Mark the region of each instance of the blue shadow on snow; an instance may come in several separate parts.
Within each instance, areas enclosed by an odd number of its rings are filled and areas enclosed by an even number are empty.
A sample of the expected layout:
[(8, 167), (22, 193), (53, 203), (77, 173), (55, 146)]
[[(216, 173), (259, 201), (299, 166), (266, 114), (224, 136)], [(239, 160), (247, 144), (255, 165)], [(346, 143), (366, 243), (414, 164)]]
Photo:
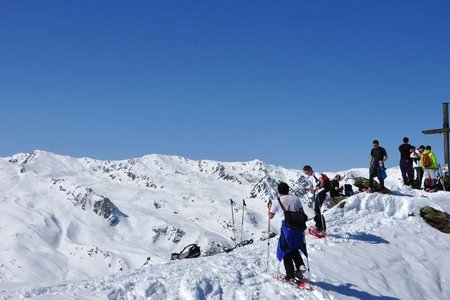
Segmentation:
[(336, 293), (358, 299), (362, 299), (367, 300), (367, 299), (386, 300), (399, 300), (399, 298), (388, 296), (376, 296), (364, 291), (360, 291), (354, 288), (354, 285), (348, 283), (337, 286), (329, 283), (323, 282), (311, 282), (311, 284), (319, 287), (324, 290), (336, 292)]
[(386, 240), (378, 236), (371, 234), (360, 232), (359, 233), (351, 234), (352, 233), (346, 234), (348, 237), (348, 239), (351, 239), (369, 243), (372, 244), (388, 244), (390, 243)]

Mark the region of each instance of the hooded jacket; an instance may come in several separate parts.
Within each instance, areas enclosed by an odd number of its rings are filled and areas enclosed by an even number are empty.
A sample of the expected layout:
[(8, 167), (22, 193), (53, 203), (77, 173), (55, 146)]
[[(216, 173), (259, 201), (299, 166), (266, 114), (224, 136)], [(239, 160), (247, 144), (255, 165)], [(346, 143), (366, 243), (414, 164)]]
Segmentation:
[[(437, 159), (433, 152), (430, 151), (432, 150), (424, 150), (421, 156), (420, 165), (423, 169), (436, 169), (438, 168), (438, 164)], [(423, 160), (424, 160), (424, 156), (426, 156), (428, 154), (431, 161), (431, 165), (428, 167), (424, 167)]]

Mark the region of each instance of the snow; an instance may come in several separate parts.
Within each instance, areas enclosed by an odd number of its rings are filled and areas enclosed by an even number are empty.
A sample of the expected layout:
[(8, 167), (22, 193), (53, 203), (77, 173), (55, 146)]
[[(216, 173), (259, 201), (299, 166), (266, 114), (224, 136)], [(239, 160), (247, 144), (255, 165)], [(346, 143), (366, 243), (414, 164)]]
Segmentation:
[[(30, 154), (18, 154), (9, 158), (0, 158), (0, 210), (2, 214), (0, 221), (0, 299), (306, 299), (450, 299), (450, 235), (442, 233), (426, 224), (418, 214), (425, 205), (450, 213), (450, 194), (446, 192), (428, 193), (402, 186), (399, 168), (388, 169), (387, 187), (394, 191), (389, 195), (360, 193), (347, 199), (344, 208), (335, 207), (325, 212), (329, 237), (320, 240), (306, 235), (313, 292), (294, 289), (274, 280), (274, 272), (285, 269), (275, 258), (277, 238), (261, 241), (267, 234), (267, 214), (266, 203), (273, 193), (273, 182), (284, 180), (298, 192), (307, 184), (303, 172), (267, 165), (260, 161), (226, 163), (210, 161), (192, 161), (181, 157), (153, 155), (131, 160), (110, 162), (65, 157), (42, 151), (36, 151)], [(94, 204), (104, 198), (110, 199), (122, 214), (115, 225), (93, 211)], [(198, 243), (202, 249), (202, 257), (170, 262), (170, 252), (178, 252), (189, 243)], [(254, 243), (227, 253), (219, 253), (223, 247), (232, 247), (234, 233), (240, 239), (253, 239)], [(351, 169), (340, 173), (349, 184), (354, 176), (367, 176), (368, 169)], [(236, 202), (234, 209), (236, 233), (232, 229), (230, 198)], [(271, 230), (279, 233), (280, 215), (271, 221)], [(247, 204), (244, 213), (245, 226), (241, 237), (242, 198)], [(304, 205), (308, 206), (308, 196), (300, 193)], [(142, 267), (149, 255), (150, 263)], [(335, 174), (326, 172), (331, 178)], [(75, 200), (86, 200), (80, 204)]]

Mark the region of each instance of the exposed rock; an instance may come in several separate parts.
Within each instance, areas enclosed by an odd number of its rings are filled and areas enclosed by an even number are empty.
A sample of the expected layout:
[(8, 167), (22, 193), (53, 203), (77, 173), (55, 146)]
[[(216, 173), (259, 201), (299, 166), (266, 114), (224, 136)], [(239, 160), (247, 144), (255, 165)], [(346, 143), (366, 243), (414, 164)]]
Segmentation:
[(120, 221), (121, 217), (127, 217), (127, 215), (126, 215), (119, 210), (116, 205), (113, 204), (110, 199), (106, 198), (103, 197), (103, 199), (95, 202), (94, 205), (93, 211), (97, 214), (103, 217), (108, 220), (111, 226), (113, 226), (117, 225)]
[[(369, 180), (369, 179), (362, 177), (356, 177), (354, 180), (354, 186), (356, 186), (359, 190), (361, 192), (366, 190), (369, 186), (368, 184)], [(374, 191), (379, 192), (381, 192), (381, 187), (379, 183), (375, 180), (374, 179), (373, 186)], [(388, 189), (386, 188), (384, 189), (385, 193), (390, 193), (392, 192)]]
[(336, 197), (332, 197), (328, 203), (328, 208), (331, 208), (337, 205), (340, 205), (337, 207), (342, 208), (345, 206), (345, 201), (342, 201), (348, 198), (349, 197), (344, 196), (338, 196)]
[(450, 216), (448, 213), (437, 210), (431, 207), (426, 206), (428, 207), (424, 207), (420, 210), (420, 214), (423, 219), (431, 226), (439, 230), (444, 233), (450, 233)]

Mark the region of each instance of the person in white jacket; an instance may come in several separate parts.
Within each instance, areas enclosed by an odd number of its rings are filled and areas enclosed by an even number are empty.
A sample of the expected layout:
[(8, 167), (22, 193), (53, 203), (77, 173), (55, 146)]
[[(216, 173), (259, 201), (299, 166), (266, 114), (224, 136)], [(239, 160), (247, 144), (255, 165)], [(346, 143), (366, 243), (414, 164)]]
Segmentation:
[[(423, 170), (420, 165), (420, 161), (421, 153), (419, 150), (417, 150), (415, 146), (412, 146), (410, 152), (411, 152), (410, 156), (412, 160), (414, 172), (414, 183), (413, 188), (419, 189), (421, 186), (421, 184), (423, 176)], [(421, 149), (423, 152), (423, 145)]]

